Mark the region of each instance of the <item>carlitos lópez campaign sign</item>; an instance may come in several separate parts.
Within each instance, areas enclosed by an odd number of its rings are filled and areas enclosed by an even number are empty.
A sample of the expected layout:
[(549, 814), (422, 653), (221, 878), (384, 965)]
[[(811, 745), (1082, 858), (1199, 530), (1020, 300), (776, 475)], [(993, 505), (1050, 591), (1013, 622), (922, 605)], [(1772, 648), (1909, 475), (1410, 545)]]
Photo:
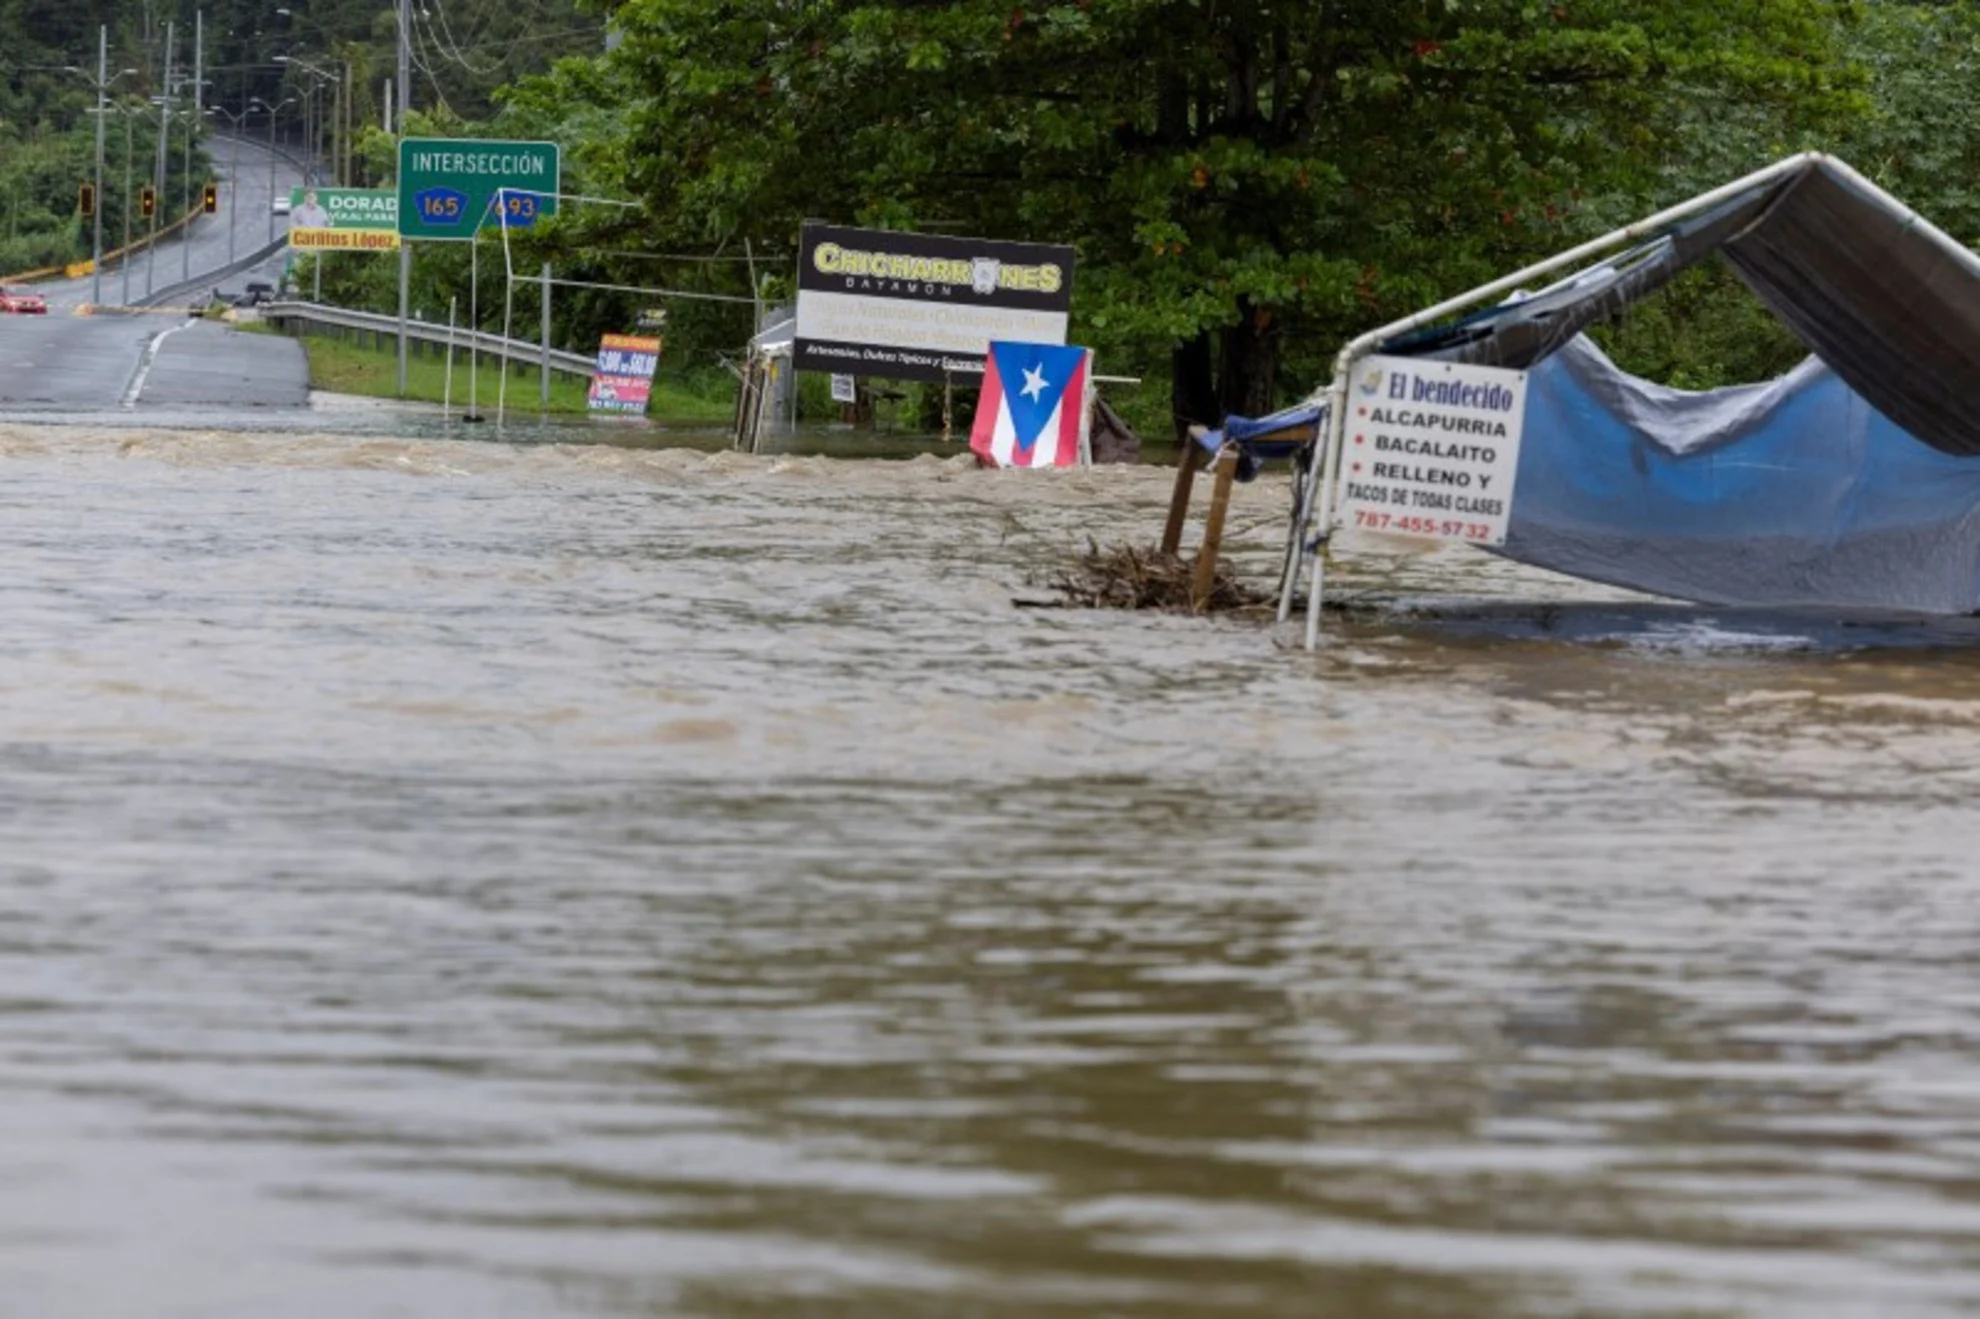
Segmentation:
[(1505, 540), (1524, 422), (1527, 382), (1522, 371), (1371, 355), (1358, 365), (1350, 389), (1342, 455), (1343, 517), (1349, 528), (1497, 546)]
[(1065, 343), (1075, 254), (1071, 247), (847, 228), (811, 223), (802, 230), (793, 363), (797, 369), (886, 378), (974, 384), (983, 371), (989, 344), (992, 340), (1056, 344)]
[(322, 187), (292, 189), (289, 237), (290, 248), (306, 250), (397, 250), (400, 241), (397, 229), (397, 195), (394, 191)]

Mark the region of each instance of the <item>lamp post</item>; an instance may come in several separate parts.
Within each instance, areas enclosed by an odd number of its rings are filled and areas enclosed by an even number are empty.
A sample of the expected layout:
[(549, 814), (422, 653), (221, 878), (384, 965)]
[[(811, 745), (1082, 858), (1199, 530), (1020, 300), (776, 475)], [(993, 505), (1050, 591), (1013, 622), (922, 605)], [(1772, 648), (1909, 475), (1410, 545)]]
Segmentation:
[(321, 93), (325, 86), (341, 89), (341, 82), (336, 74), (302, 57), (290, 55), (277, 55), (274, 62), (288, 66), (309, 76), (311, 80), (302, 90), (306, 153), (305, 168), (305, 183), (312, 181), (311, 175), (319, 155), (322, 116)]
[(122, 284), (121, 305), (130, 306), (130, 223), (131, 171), (133, 152), (132, 121), (137, 112), (136, 107), (124, 106), (120, 112), (125, 124), (123, 184), (121, 205), (123, 229), (120, 264)]
[[(102, 258), (102, 179), (104, 154), (106, 101), (108, 88), (117, 78), (136, 73), (135, 68), (125, 68), (113, 77), (107, 72), (107, 25), (99, 25), (99, 56), (93, 83), (97, 93), (94, 171), (93, 180), (92, 251), (91, 271), (92, 275), (91, 303), (101, 305), (100, 271)], [(89, 78), (87, 70), (78, 66), (63, 66), (65, 70)]]
[(232, 266), (236, 253), (236, 224), (238, 213), (238, 178), (239, 156), (237, 139), (243, 122), (249, 111), (245, 108), (238, 114), (221, 106), (206, 107), (205, 113), (226, 115), (236, 136), (228, 138), (230, 149), (228, 159), (228, 263)]
[(203, 103), (203, 9), (195, 13), (194, 69), (191, 84), (192, 102), (186, 122), (182, 179), (182, 201), (181, 214), (185, 227), (180, 238), (182, 257), (182, 282), (190, 280), (191, 225), (190, 184), (194, 137), (199, 128)]
[(161, 84), (161, 107), (154, 182), (154, 207), (150, 227), (146, 267), (146, 297), (152, 293), (156, 268), (157, 226), (156, 204), (163, 202), (166, 192), (168, 164), (168, 133), (171, 116), (172, 72), (175, 41), (175, 25), (169, 19), (165, 26), (164, 72)]
[(295, 97), (285, 97), (279, 102), (272, 104), (260, 98), (256, 98), (250, 103), (266, 109), (269, 115), (269, 218), (268, 241), (272, 243), (275, 237), (274, 214), (274, 199), (276, 183), (276, 153), (275, 144), (277, 115), (282, 108), (295, 103)]

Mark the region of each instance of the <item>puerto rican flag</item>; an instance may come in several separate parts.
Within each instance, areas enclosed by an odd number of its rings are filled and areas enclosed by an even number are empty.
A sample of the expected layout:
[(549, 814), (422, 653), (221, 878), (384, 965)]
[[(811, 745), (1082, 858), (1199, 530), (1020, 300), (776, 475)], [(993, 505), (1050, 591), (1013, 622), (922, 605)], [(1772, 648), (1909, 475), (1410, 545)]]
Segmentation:
[(1092, 352), (1083, 347), (992, 341), (969, 445), (990, 466), (1004, 467), (1080, 466), (1088, 461), (1089, 417), (1088, 405)]

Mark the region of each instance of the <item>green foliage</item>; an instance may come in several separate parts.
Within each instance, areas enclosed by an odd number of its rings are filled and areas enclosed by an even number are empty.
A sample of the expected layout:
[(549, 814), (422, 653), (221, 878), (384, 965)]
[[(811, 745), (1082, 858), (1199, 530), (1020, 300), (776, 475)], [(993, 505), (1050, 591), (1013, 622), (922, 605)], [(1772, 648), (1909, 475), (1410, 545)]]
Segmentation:
[[(157, 125), (148, 106), (165, 90), (167, 22), (173, 24), (170, 67), (178, 106), (186, 103), (194, 58), (195, 14), (204, 15), (203, 104), (212, 110), (207, 127), (240, 126), (259, 135), (269, 128), (267, 105), (277, 106), (276, 137), (301, 147), (306, 97), (320, 157), (334, 157), (340, 124), (350, 124), (358, 182), (383, 182), (393, 167), (390, 149), (379, 150), (384, 80), (396, 70), (397, 29), (393, 5), (366, 0), (141, 0), (0, 0), (0, 273), (87, 257), (90, 237), (76, 218), (76, 186), (93, 172), (98, 29), (105, 30), (114, 112), (107, 124), (103, 197), (105, 248), (115, 248), (124, 228), (121, 152), (124, 115), (137, 114), (137, 183), (147, 181)], [(414, 104), (429, 108), (434, 122), (457, 126), (493, 114), (497, 89), (522, 76), (546, 70), (563, 56), (602, 49), (604, 21), (579, 11), (576, 0), (425, 0), (410, 7)], [(184, 151), (172, 146), (163, 193), (171, 210), (185, 193)], [(194, 153), (194, 185), (209, 177), (203, 154)]]
[(786, 250), (802, 218), (1066, 241), (1079, 247), (1074, 333), (1121, 369), (1215, 363), (1215, 397), (1177, 400), (1198, 413), (1218, 405), (1256, 410), (1279, 400), (1278, 360), (1298, 391), (1319, 379), (1336, 344), (1356, 330), (1602, 229), (1690, 181), (1680, 152), (1721, 104), (1738, 104), (1745, 122), (1732, 154), (1757, 158), (1856, 104), (1837, 46), (1844, 11), (1824, 0), (1669, 0), (1655, 7), (1621, 1), (1423, 0), (1359, 8), (1264, 0), (1089, 0), (1014, 6), (1007, 0), (911, 5), (829, 0), (794, 7), (779, 0), (627, 0), (614, 15), (625, 44), (600, 70), (564, 70), (536, 104), (572, 99), (586, 79), (604, 79), (631, 107), (621, 130), (623, 183), (648, 201), (653, 241), (708, 249), (751, 239), (759, 250)]

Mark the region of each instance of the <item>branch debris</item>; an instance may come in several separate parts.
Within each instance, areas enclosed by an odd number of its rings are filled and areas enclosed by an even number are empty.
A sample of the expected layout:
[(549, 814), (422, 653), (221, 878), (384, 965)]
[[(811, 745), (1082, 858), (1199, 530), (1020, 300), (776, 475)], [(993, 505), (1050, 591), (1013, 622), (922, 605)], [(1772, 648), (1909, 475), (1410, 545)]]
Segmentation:
[(1210, 613), (1257, 609), (1271, 603), (1269, 597), (1237, 579), (1220, 563), (1210, 596), (1200, 611), (1191, 608), (1194, 559), (1165, 553), (1154, 547), (1120, 546), (1105, 550), (1089, 540), (1087, 551), (1063, 565), (1030, 575), (1029, 583), (1057, 592), (1060, 598), (1052, 601), (1020, 600), (1023, 605)]

